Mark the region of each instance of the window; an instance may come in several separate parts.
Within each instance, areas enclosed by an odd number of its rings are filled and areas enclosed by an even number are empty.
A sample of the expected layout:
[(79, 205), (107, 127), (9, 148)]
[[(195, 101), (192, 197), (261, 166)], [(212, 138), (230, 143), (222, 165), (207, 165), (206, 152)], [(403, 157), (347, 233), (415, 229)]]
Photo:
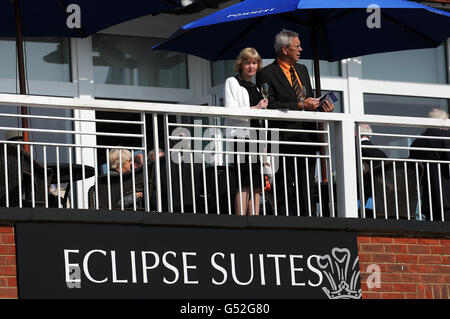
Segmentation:
[[(70, 67), (70, 47), (68, 39), (56, 38), (27, 38), (24, 44), (27, 80), (51, 81), (66, 82), (71, 82)], [(14, 38), (0, 38), (0, 53), (2, 57), (0, 60), (0, 78), (4, 78), (15, 79), (17, 66), (16, 49), (16, 43)]]
[[(431, 98), (422, 98), (403, 96), (396, 96), (369, 94), (364, 94), (364, 102), (365, 114), (390, 115), (397, 116), (420, 117), (428, 117), (428, 113), (434, 108), (440, 108), (448, 111), (449, 101), (445, 99)], [(375, 133), (404, 134), (407, 135), (420, 135), (424, 130), (423, 128), (392, 126), (376, 126), (372, 128)], [(372, 139), (375, 145), (404, 146), (409, 146), (413, 140), (409, 139), (392, 137), (374, 136)], [(408, 150), (384, 149), (388, 156), (393, 158), (395, 157), (404, 158), (408, 157)]]
[(444, 44), (436, 48), (424, 49), (401, 51), (368, 55), (362, 57), (362, 77), (365, 79), (388, 80), (392, 81), (415, 82), (437, 84), (443, 84), (447, 83), (446, 75), (445, 50)]
[(138, 37), (97, 34), (92, 36), (94, 75), (95, 83), (100, 84), (111, 84), (137, 86), (158, 87), (188, 89), (187, 62), (186, 54), (182, 54), (174, 52), (156, 50), (152, 51), (152, 47), (162, 41), (162, 39)]
[[(320, 75), (323, 76), (330, 76), (337, 77), (341, 76), (340, 67), (340, 63), (339, 61), (335, 62), (321, 61), (320, 60), (319, 63)], [(309, 59), (303, 59), (305, 60), (300, 60), (300, 63), (305, 64), (311, 77), (314, 75), (314, 69), (313, 60)]]
[(428, 113), (434, 108), (439, 108), (448, 110), (448, 100), (444, 99), (401, 96), (382, 95), (374, 94), (364, 94), (364, 113), (368, 114), (402, 116), (415, 117), (428, 117)]
[(221, 61), (212, 62), (211, 64), (212, 87), (222, 84), (224, 84), (227, 78), (232, 76), (236, 73), (234, 69), (235, 60), (223, 60)]

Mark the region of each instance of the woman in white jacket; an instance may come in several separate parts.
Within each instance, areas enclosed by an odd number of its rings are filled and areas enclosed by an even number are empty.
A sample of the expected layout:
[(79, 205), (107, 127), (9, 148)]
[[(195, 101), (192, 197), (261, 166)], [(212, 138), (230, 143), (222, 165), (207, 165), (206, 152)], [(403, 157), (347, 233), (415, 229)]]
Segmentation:
[[(255, 75), (262, 67), (262, 60), (257, 51), (253, 48), (245, 48), (240, 53), (236, 61), (234, 68), (237, 73), (236, 75), (227, 79), (225, 83), (224, 92), (224, 101), (225, 107), (241, 108), (246, 109), (261, 109), (266, 108), (268, 104), (268, 100), (263, 98), (259, 90), (252, 80)], [(252, 181), (250, 181), (249, 164), (250, 159), (248, 155), (234, 156), (234, 165), (238, 190), (235, 200), (235, 210), (237, 214), (244, 215), (248, 212), (252, 215), (259, 215), (259, 203), (261, 190), (260, 183), (259, 163), (252, 163)], [(248, 128), (254, 126), (254, 122), (247, 119), (228, 119), (227, 125), (235, 127), (231, 131), (231, 135), (241, 139), (249, 135), (248, 129), (240, 129), (236, 127)], [(253, 191), (254, 205), (251, 202), (250, 183), (253, 183)], [(243, 151), (242, 147), (238, 147), (237, 143), (235, 143), (234, 151)], [(245, 152), (248, 152), (248, 143), (245, 143)], [(239, 192), (239, 184), (242, 191)], [(252, 210), (253, 205), (255, 209)]]

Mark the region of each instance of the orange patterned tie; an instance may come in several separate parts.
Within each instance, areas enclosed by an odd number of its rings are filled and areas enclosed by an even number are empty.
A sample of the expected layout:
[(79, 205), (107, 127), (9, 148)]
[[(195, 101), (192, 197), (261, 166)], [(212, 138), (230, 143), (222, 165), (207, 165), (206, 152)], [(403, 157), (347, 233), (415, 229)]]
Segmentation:
[(301, 101), (302, 92), (301, 89), (301, 83), (299, 83), (293, 66), (291, 66), (290, 71), (291, 76), (292, 84), (293, 89), (297, 98), (297, 101)]

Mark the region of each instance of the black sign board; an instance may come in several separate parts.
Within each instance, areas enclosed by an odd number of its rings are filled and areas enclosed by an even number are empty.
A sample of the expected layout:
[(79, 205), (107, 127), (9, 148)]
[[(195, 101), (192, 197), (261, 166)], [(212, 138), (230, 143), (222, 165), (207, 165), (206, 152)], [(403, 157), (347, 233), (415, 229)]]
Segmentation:
[(339, 298), (361, 298), (361, 292), (356, 237), (355, 233), (326, 231), (275, 229), (232, 229), (203, 227), (154, 226), (59, 223), (17, 223), (16, 228), (19, 295), (22, 298), (180, 298), (199, 299), (223, 298), (246, 299)]

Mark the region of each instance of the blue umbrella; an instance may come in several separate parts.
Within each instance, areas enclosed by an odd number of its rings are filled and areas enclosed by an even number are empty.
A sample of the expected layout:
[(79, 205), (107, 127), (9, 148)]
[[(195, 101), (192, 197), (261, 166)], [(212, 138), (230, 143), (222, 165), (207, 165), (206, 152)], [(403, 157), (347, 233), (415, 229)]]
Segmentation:
[[(182, 5), (179, 0), (129, 0), (125, 1), (117, 0), (2, 0), (0, 4), (0, 37), (16, 37), (20, 94), (26, 94), (23, 46), (23, 36), (82, 37), (86, 37), (96, 32), (116, 24), (142, 16), (155, 13)], [(25, 117), (22, 121), (22, 127), (27, 128), (29, 123)], [(28, 142), (28, 132), (24, 131), (24, 140)], [(26, 107), (21, 107), (22, 114), (27, 114)]]
[[(375, 53), (422, 48), (436, 47), (450, 36), (450, 14), (406, 0), (322, 0), (246, 0), (184, 26), (167, 40), (153, 48), (189, 53), (212, 61), (235, 58), (244, 47), (254, 47), (263, 58), (276, 57), (273, 45), (274, 37), (282, 28), (298, 32), (303, 49), (302, 58), (313, 58), (314, 66), (316, 97), (321, 96), (319, 60), (335, 61), (341, 59)], [(323, 171), (325, 165), (322, 160)], [(373, 6), (374, 1), (378, 6)]]
[[(246, 0), (205, 17), (184, 26), (163, 43), (153, 48), (189, 53), (212, 61), (235, 58), (244, 47), (250, 46), (256, 48), (263, 58), (275, 57), (273, 42), (274, 37), (282, 28), (298, 32), (303, 47), (302, 58), (313, 58), (316, 83), (316, 94), (320, 95), (319, 60), (335, 61), (346, 58), (376, 53), (413, 49), (436, 47), (450, 36), (450, 14), (439, 10), (406, 0), (322, 0)], [(370, 7), (375, 2), (378, 7)]]

